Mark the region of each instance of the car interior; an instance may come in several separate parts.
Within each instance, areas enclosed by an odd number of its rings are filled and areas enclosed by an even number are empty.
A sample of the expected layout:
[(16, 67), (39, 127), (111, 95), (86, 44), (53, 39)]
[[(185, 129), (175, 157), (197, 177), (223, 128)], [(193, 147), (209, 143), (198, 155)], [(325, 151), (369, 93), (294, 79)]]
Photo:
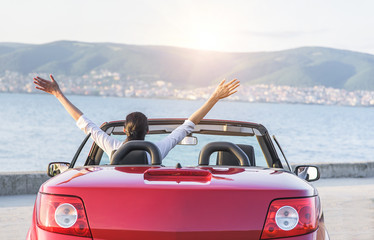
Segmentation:
[[(238, 125), (232, 125), (219, 123), (217, 124), (200, 124), (196, 126), (193, 132), (184, 139), (173, 149), (169, 153), (162, 161), (161, 165), (174, 167), (177, 163), (183, 166), (225, 166), (229, 167), (244, 166), (250, 166), (269, 167), (273, 166), (274, 158), (270, 153), (275, 151), (270, 151), (266, 142), (265, 136), (256, 128)], [(95, 143), (87, 141), (84, 145), (82, 151), (77, 155), (84, 160), (77, 161), (76, 166), (83, 165), (111, 165), (110, 157), (105, 154)], [(165, 124), (149, 125), (149, 134), (147, 134), (145, 141), (156, 142), (162, 139), (181, 124)], [(148, 165), (148, 155), (145, 150), (134, 149), (117, 162), (116, 165)], [(126, 136), (123, 131), (123, 123), (117, 122), (103, 128), (108, 134), (124, 142)], [(115, 152), (111, 154), (113, 158)], [(240, 157), (242, 153), (244, 156)]]

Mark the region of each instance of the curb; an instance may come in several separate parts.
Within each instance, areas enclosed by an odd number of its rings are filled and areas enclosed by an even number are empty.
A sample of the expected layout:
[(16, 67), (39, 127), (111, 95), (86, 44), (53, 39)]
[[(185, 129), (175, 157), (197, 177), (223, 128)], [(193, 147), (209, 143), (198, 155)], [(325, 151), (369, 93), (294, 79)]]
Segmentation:
[(50, 178), (45, 172), (7, 172), (5, 173), (0, 173), (0, 196), (11, 195), (34, 194), (38, 192), (40, 185)]
[[(329, 178), (367, 178), (374, 177), (374, 162), (357, 162), (355, 163), (318, 163), (310, 164), (318, 167), (321, 175), (320, 178), (324, 179)], [(293, 170), (298, 165), (303, 165), (301, 164), (294, 164), (290, 164)]]
[(318, 164), (314, 164), (320, 168), (321, 176), (321, 178), (365, 178), (374, 177), (374, 162), (361, 162), (357, 163), (350, 163)]
[[(0, 173), (0, 196), (11, 195), (33, 194), (37, 193), (42, 183), (51, 178), (44, 172), (6, 172), (4, 173)], [(312, 164), (319, 167), (321, 175), (321, 178), (365, 178), (374, 177), (374, 162), (362, 162), (358, 163), (346, 163)], [(298, 164), (292, 164), (292, 169)]]

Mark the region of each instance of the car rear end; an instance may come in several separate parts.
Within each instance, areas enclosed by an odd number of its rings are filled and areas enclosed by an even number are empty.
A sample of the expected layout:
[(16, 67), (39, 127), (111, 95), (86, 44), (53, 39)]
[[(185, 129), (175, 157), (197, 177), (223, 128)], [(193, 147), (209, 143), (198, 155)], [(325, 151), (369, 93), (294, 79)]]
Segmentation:
[(108, 167), (77, 169), (70, 170), (52, 179), (42, 186), (38, 196), (30, 239), (195, 239), (326, 239), (318, 196), (315, 189), (302, 180), (287, 172), (280, 170), (251, 167), (224, 168), (216, 167), (185, 168), (115, 167)]

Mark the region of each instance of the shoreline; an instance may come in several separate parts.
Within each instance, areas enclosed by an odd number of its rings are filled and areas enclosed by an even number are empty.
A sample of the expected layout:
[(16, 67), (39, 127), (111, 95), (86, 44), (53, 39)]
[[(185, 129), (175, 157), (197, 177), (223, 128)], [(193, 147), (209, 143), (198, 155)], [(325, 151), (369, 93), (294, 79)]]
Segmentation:
[[(356, 108), (354, 107), (373, 108), (374, 104), (354, 104), (356, 105), (341, 103), (342, 102), (326, 103), (308, 102), (287, 100), (281, 101), (254, 100), (246, 100), (242, 98), (235, 99), (228, 99), (224, 100), (231, 102), (238, 102), (256, 104), (280, 104), (299, 105), (322, 106), (334, 106), (349, 107)], [(71, 93), (66, 93), (66, 96), (79, 96), (88, 97), (117, 98), (140, 99), (147, 99), (170, 100), (193, 101), (204, 101), (208, 98), (201, 97), (197, 97), (193, 99), (185, 97), (165, 96), (159, 96), (155, 95), (147, 96), (127, 96), (109, 95), (93, 94)], [(7, 91), (0, 91), (0, 94), (19, 94), (42, 95), (46, 93), (20, 91), (13, 91), (15, 92)]]

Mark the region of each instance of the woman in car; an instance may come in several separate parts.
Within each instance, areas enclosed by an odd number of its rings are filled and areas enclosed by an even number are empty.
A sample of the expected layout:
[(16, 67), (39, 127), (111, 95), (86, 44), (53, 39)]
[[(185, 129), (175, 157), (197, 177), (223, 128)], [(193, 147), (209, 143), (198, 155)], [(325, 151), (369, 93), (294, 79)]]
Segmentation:
[[(60, 89), (58, 84), (51, 74), (50, 76), (50, 80), (46, 80), (37, 76), (33, 79), (37, 89), (46, 92), (55, 96), (63, 106), (67, 112), (71, 115), (76, 122), (77, 126), (87, 134), (90, 133), (92, 138), (99, 147), (110, 157), (123, 143), (119, 140), (110, 136), (103, 131), (83, 114), (80, 110), (67, 99)], [(192, 132), (196, 124), (200, 122), (218, 101), (235, 93), (238, 86), (240, 85), (238, 79), (234, 79), (227, 83), (223, 80), (217, 87), (208, 100), (181, 125), (166, 137), (160, 141), (154, 144), (159, 148), (162, 160), (167, 155), (170, 150), (174, 147), (186, 136)], [(148, 122), (147, 117), (142, 113), (138, 112), (134, 112), (127, 115), (124, 128), (127, 138), (125, 142), (133, 140), (144, 140), (148, 130)]]

